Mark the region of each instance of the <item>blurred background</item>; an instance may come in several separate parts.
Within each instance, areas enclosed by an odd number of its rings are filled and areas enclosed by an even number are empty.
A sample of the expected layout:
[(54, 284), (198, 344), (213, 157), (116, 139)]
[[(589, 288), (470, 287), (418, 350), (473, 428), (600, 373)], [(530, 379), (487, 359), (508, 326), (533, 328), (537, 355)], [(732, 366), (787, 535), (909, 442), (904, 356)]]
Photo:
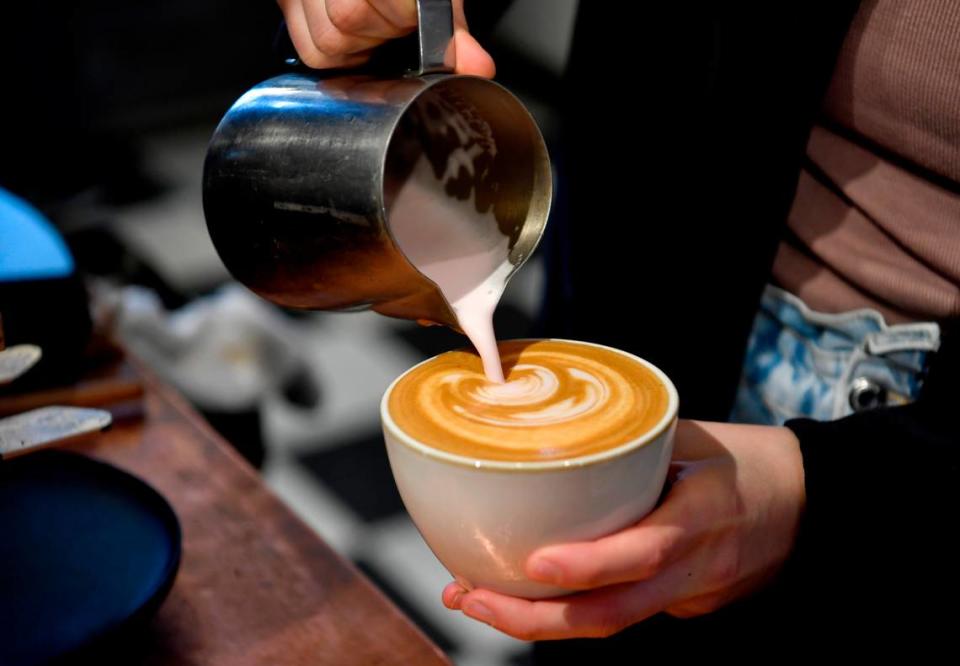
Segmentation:
[[(207, 140), (227, 107), (250, 86), (285, 70), (280, 12), (271, 0), (90, 0), (81, 4), (58, 1), (5, 6), (1, 27), (5, 95), (0, 103), (0, 190), (8, 210), (29, 205), (46, 217), (65, 240), (74, 263), (53, 289), (14, 293), (12, 276), (0, 274), (0, 306), (20, 309), (32, 330), (6, 330), (9, 344), (20, 334), (43, 344), (50, 365), (37, 381), (71, 370), (71, 361), (86, 349), (90, 330), (112, 335), (188, 398), (262, 474), (268, 484), (337, 551), (350, 558), (459, 664), (526, 664), (527, 646), (443, 608), (439, 593), (449, 579), (408, 520), (392, 481), (379, 428), (378, 405), (384, 389), (399, 373), (428, 356), (465, 344), (465, 338), (441, 328), (427, 328), (369, 313), (339, 314), (283, 311), (231, 281), (208, 238), (201, 205), (201, 175)], [(553, 154), (559, 154), (556, 105), (576, 11), (577, 0), (466, 0), (471, 26), (498, 61), (498, 79), (520, 96), (538, 120)], [(535, 256), (513, 280), (497, 314), (497, 334), (504, 339), (528, 335), (541, 303), (543, 263)], [(22, 249), (0, 215), (0, 255), (16, 256)]]

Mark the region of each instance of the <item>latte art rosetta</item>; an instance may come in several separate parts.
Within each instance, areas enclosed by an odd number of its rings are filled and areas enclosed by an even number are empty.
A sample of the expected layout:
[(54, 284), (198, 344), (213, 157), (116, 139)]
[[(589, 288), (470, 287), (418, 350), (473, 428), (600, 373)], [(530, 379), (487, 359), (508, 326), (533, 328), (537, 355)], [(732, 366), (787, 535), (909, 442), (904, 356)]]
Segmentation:
[[(484, 424), (508, 427), (535, 427), (561, 423), (581, 417), (602, 407), (610, 395), (610, 390), (604, 380), (576, 368), (564, 368), (568, 381), (583, 382), (582, 393), (568, 397), (561, 397), (561, 380), (553, 370), (547, 367), (525, 364), (515, 365), (506, 384), (484, 383), (479, 386), (471, 386), (470, 376), (465, 373), (453, 375), (443, 382), (454, 392), (451, 409), (464, 417)], [(490, 412), (502, 414), (497, 416)]]
[(548, 460), (586, 455), (627, 443), (651, 429), (661, 419), (667, 408), (667, 392), (652, 371), (629, 357), (609, 349), (560, 341), (512, 341), (499, 344), (507, 380), (503, 385), (487, 381), (477, 356), (469, 352), (448, 352), (416, 368), (401, 379), (391, 393), (389, 410), (400, 428), (423, 443), (461, 455), (494, 460)]

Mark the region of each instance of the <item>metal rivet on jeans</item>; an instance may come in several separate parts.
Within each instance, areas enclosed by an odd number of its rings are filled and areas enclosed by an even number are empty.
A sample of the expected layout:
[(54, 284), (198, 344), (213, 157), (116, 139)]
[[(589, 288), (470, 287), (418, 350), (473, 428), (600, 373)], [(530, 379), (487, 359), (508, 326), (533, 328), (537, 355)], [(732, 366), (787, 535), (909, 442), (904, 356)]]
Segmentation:
[(887, 404), (887, 392), (886, 388), (867, 378), (859, 377), (852, 381), (849, 397), (849, 401), (850, 405), (855, 412), (863, 411), (883, 406)]

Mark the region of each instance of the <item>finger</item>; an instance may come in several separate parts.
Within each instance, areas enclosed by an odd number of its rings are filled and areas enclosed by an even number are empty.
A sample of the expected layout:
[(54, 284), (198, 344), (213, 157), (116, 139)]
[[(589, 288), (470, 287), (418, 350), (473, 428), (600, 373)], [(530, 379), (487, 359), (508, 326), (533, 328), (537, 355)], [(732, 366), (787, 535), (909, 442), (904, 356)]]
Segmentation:
[(396, 4), (394, 3), (378, 3), (371, 0), (325, 0), (326, 14), (331, 24), (343, 34), (384, 40), (395, 38), (409, 33), (416, 25), (416, 6), (412, 0), (400, 4), (408, 6), (395, 13), (401, 16), (405, 14), (405, 9), (413, 8), (413, 22), (404, 24), (395, 24), (378, 10), (377, 4)]
[(388, 22), (396, 29), (408, 32), (417, 26), (418, 22), (418, 14), (416, 0), (367, 0), (368, 4), (374, 9)]
[(495, 74), (495, 65), (493, 59), (469, 32), (463, 7), (463, 0), (457, 0), (453, 4), (455, 33), (454, 34), (456, 53), (456, 73), (492, 78)]
[(712, 432), (707, 430), (705, 423), (691, 420), (679, 419), (674, 441), (673, 460), (694, 461), (711, 458), (728, 454), (727, 450)]
[(450, 582), (444, 589), (442, 593), (442, 600), (445, 606), (452, 610), (461, 610), (463, 596), (468, 592), (462, 586), (455, 582)]
[(676, 581), (675, 575), (660, 580), (618, 585), (561, 598), (533, 601), (502, 595), (486, 590), (479, 589), (468, 593), (461, 598), (463, 613), (470, 617), (485, 623), (515, 638), (525, 641), (606, 637), (616, 633), (661, 611), (672, 601), (672, 589)]
[(466, 29), (457, 29), (455, 33), (456, 57), (456, 73), (492, 78), (496, 72), (495, 64), (492, 58)]
[(314, 44), (301, 3), (297, 0), (277, 0), (283, 13), (291, 40), (301, 61), (309, 67), (320, 69), (338, 67), (351, 67), (362, 63), (367, 59), (368, 54), (335, 57), (324, 54)]
[(328, 14), (327, 3), (322, 0), (310, 0), (302, 4), (307, 27), (313, 44), (317, 50), (328, 57), (337, 58), (369, 50), (381, 44), (385, 40), (353, 35), (342, 32), (331, 20)]
[(651, 578), (690, 551), (703, 529), (693, 513), (686, 507), (685, 492), (670, 492), (662, 505), (640, 522), (619, 532), (593, 541), (549, 546), (533, 553), (527, 562), (526, 573), (532, 579), (572, 589), (585, 589)]
[(674, 617), (683, 619), (687, 619), (711, 613), (717, 610), (726, 604), (728, 600), (726, 596), (715, 593), (709, 593), (680, 602), (664, 609), (665, 613)]

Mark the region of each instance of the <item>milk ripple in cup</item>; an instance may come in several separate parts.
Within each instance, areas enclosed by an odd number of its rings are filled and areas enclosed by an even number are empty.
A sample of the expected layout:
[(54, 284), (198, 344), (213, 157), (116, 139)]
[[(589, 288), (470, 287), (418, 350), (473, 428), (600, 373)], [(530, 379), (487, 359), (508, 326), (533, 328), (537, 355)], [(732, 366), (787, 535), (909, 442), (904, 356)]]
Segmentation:
[(475, 352), (459, 351), (439, 355), (407, 371), (392, 384), (381, 403), (381, 415), (390, 463), (402, 498), (417, 527), (438, 558), (461, 583), (532, 599), (571, 592), (531, 581), (524, 575), (524, 562), (533, 550), (550, 544), (593, 539), (633, 524), (652, 509), (662, 490), (672, 450), (678, 403), (676, 391), (669, 379), (651, 364), (618, 350), (588, 343), (557, 340), (518, 340), (499, 343), (507, 381), (500, 385), (487, 380)]

